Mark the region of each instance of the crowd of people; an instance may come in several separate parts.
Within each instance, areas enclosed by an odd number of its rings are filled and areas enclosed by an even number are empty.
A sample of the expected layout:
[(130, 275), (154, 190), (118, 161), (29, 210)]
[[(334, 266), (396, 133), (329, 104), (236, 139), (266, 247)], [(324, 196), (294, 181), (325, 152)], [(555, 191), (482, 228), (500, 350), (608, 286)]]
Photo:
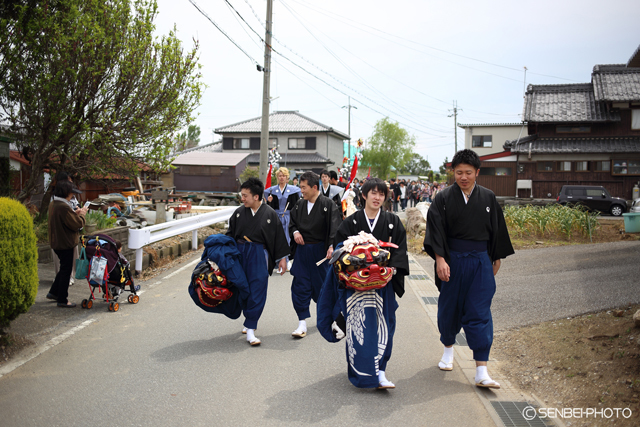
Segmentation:
[[(317, 302), (317, 329), (329, 343), (347, 339), (348, 378), (356, 387), (386, 389), (396, 388), (385, 374), (391, 355), (396, 324), (397, 298), (403, 297), (405, 278), (409, 273), (406, 231), (396, 212), (422, 201), (432, 202), (427, 217), (427, 231), (424, 242), (425, 251), (435, 260), (434, 272), (440, 295), (438, 306), (438, 325), (444, 355), (437, 365), (443, 371), (453, 370), (453, 343), (458, 332), (463, 328), (476, 362), (475, 384), (479, 387), (500, 388), (500, 384), (488, 375), (487, 363), (493, 339), (493, 328), (490, 307), (495, 290), (495, 277), (500, 267), (500, 260), (513, 253), (502, 211), (492, 192), (475, 184), (481, 161), (472, 150), (462, 150), (451, 160), (456, 183), (449, 185), (368, 178), (362, 181), (355, 180), (350, 188), (339, 180), (335, 172), (306, 172), (298, 176), (298, 185), (290, 184), (290, 173), (285, 167), (276, 170), (277, 184), (265, 189), (259, 179), (251, 178), (241, 185), (242, 205), (232, 214), (226, 235), (237, 243), (241, 266), (247, 274), (247, 296), (235, 300), (236, 308), (223, 305), (208, 311), (218, 312), (235, 319), (244, 314), (245, 319), (242, 332), (251, 346), (262, 344), (256, 332), (266, 300), (269, 277), (275, 270), (282, 275), (289, 268), (292, 276), (291, 299), (298, 323), (291, 335), (297, 340), (307, 336), (310, 301)], [(219, 238), (205, 241), (205, 254), (216, 254), (220, 245)], [(356, 208), (349, 212), (344, 203), (350, 190)], [(388, 258), (378, 259), (383, 249), (389, 252)]]
[[(423, 201), (431, 202), (428, 212), (424, 249), (435, 260), (434, 276), (440, 295), (438, 302), (438, 326), (444, 356), (436, 365), (443, 371), (453, 370), (455, 337), (463, 328), (476, 362), (475, 384), (479, 387), (500, 388), (500, 384), (488, 376), (487, 363), (493, 339), (493, 327), (490, 306), (496, 287), (494, 278), (504, 258), (514, 253), (501, 209), (492, 192), (476, 184), (480, 166), (479, 156), (471, 150), (461, 150), (451, 159), (455, 181), (452, 185), (391, 179), (387, 182), (379, 178), (355, 179), (350, 187), (340, 181), (335, 171), (305, 172), (292, 181), (288, 169), (280, 167), (276, 172), (277, 184), (268, 188), (256, 177), (241, 183), (241, 205), (232, 213), (226, 235), (212, 235), (205, 242), (204, 260), (213, 256), (220, 265), (234, 265), (237, 271), (228, 273), (244, 277), (235, 297), (206, 309), (234, 319), (245, 316), (242, 331), (251, 347), (262, 343), (255, 333), (266, 303), (269, 278), (275, 270), (281, 275), (290, 270), (292, 307), (298, 323), (291, 335), (297, 340), (307, 336), (311, 300), (317, 304), (317, 329), (328, 342), (337, 342), (346, 338), (348, 378), (356, 387), (386, 389), (396, 388), (385, 374), (392, 352), (398, 302), (405, 292), (405, 277), (410, 274), (405, 227), (396, 213)], [(73, 252), (87, 210), (72, 202), (76, 187), (62, 175), (56, 182), (54, 197), (49, 209), (49, 228), (51, 245), (60, 262), (60, 269), (47, 297), (62, 307), (76, 306), (67, 300), (67, 291), (73, 266)]]

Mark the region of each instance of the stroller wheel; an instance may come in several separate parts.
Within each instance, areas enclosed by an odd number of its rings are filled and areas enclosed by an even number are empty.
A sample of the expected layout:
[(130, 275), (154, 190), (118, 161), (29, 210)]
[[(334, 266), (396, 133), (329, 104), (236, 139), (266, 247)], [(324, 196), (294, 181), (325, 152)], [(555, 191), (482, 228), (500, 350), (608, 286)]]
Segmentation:
[(128, 301), (129, 303), (133, 303), (133, 295), (129, 295), (128, 297)]
[(119, 309), (119, 304), (117, 302), (113, 302), (109, 304), (108, 310), (110, 311), (117, 312)]
[(87, 307), (87, 299), (83, 299), (81, 303), (81, 307), (86, 309)]
[(88, 301), (87, 299), (86, 307), (87, 309), (91, 309), (93, 305), (93, 300), (89, 299)]
[(137, 304), (139, 301), (139, 296), (137, 295), (132, 295), (131, 298), (132, 296), (132, 300), (131, 302), (135, 304)]

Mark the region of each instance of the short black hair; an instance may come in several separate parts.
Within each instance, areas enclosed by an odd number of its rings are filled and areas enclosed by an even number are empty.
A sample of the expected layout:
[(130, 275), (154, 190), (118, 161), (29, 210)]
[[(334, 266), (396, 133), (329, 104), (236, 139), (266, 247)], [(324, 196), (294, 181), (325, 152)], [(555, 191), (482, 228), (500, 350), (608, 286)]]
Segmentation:
[(122, 246), (122, 244), (120, 240), (115, 240), (116, 248), (119, 250)]
[(329, 177), (331, 176), (328, 170), (324, 169), (326, 170), (323, 170), (320, 174), (320, 176), (325, 175), (327, 175)]
[(457, 152), (454, 156), (451, 163), (451, 168), (454, 169), (461, 164), (467, 164), (473, 167), (477, 170), (480, 169), (481, 162), (479, 157), (476, 152), (469, 149), (465, 149)]
[(248, 189), (252, 195), (256, 195), (260, 198), (263, 198), (264, 187), (263, 183), (257, 178), (251, 178), (247, 179), (244, 183), (241, 184), (241, 189)]
[(332, 170), (332, 171), (329, 172), (330, 179), (336, 179), (337, 181), (338, 177), (337, 172)]
[(62, 180), (62, 181), (57, 182), (54, 188), (54, 196), (62, 198), (67, 198), (70, 193), (71, 193), (73, 189), (73, 185), (70, 181), (66, 180)]
[(374, 189), (380, 192), (384, 193), (385, 200), (388, 195), (388, 186), (384, 181), (379, 178), (371, 178), (366, 180), (361, 189), (361, 193), (363, 197), (368, 195), (369, 192)]
[(390, 181), (391, 182), (395, 182), (396, 181), (395, 178), (391, 178)]
[(305, 181), (309, 187), (313, 188), (314, 186), (319, 189), (319, 176), (315, 173), (311, 171), (307, 171), (309, 172), (304, 172), (300, 177), (299, 182)]

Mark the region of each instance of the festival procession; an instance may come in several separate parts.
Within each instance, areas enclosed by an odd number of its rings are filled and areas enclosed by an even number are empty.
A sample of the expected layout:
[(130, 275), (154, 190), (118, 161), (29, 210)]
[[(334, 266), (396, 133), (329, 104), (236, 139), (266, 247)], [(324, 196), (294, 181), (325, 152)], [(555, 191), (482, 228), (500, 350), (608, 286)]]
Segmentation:
[(7, 0), (0, 7), (0, 427), (101, 426), (381, 426), (640, 426), (640, 25), (640, 1), (484, 2), (249, 0)]
[[(233, 211), (226, 235), (212, 235), (206, 239), (202, 259), (193, 272), (189, 292), (195, 304), (207, 312), (223, 314), (231, 319), (244, 318), (242, 333), (251, 347), (263, 343), (256, 335), (259, 320), (266, 304), (270, 275), (291, 272), (291, 303), (298, 318), (298, 325), (291, 334), (294, 340), (307, 336), (311, 300), (317, 307), (316, 325), (323, 338), (332, 344), (344, 340), (349, 381), (358, 388), (393, 389), (395, 385), (386, 374), (393, 346), (399, 300), (405, 293), (405, 277), (410, 274), (406, 231), (398, 215), (384, 209), (385, 200), (397, 199), (388, 182), (369, 174), (359, 183), (354, 183), (362, 153), (356, 154), (350, 169), (347, 157), (338, 181), (336, 171), (304, 172), (297, 177), (297, 185), (292, 185), (289, 169), (279, 166), (280, 155), (275, 147), (269, 153), (269, 169), (266, 185), (256, 178), (250, 178), (241, 184), (242, 206)], [(437, 365), (441, 371), (452, 371), (454, 364), (453, 346), (457, 334), (463, 329), (476, 362), (475, 382), (477, 387), (499, 389), (501, 385), (488, 374), (487, 364), (493, 339), (491, 303), (496, 287), (495, 278), (503, 259), (514, 253), (502, 211), (493, 192), (476, 184), (481, 161), (474, 151), (465, 149), (456, 153), (451, 162), (455, 182), (437, 193), (428, 212), (424, 249), (436, 261), (434, 273), (440, 294), (438, 302), (438, 326), (444, 355)], [(270, 186), (273, 170), (278, 184)]]

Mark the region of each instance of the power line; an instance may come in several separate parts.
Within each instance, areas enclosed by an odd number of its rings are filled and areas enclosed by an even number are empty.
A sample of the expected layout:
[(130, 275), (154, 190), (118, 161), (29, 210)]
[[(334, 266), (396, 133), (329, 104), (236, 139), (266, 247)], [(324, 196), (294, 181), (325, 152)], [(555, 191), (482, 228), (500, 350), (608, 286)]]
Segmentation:
[(257, 61), (252, 57), (233, 40), (226, 32), (219, 27), (217, 23), (213, 20), (196, 4), (194, 0), (189, 0), (190, 3), (205, 17), (231, 42), (242, 52), (256, 65), (260, 65), (258, 61)]
[[(327, 13), (322, 12), (324, 9), (309, 5), (304, 2), (292, 0), (310, 9), (313, 9), (317, 12), (336, 20), (341, 20), (336, 17), (340, 17), (343, 19), (371, 29), (390, 36), (424, 47), (451, 55), (501, 68), (519, 72), (523, 72), (521, 69), (494, 63), (487, 61), (459, 54), (435, 47), (393, 34), (384, 31), (373, 26), (368, 25), (329, 11), (326, 11)], [(576, 82), (574, 80), (561, 77), (531, 72), (533, 74), (562, 80)], [(510, 79), (510, 78), (498, 75), (495, 75), (501, 77)], [(373, 34), (370, 31), (366, 33)], [(330, 14), (337, 16), (333, 17)], [(461, 64), (453, 63), (462, 66)]]

